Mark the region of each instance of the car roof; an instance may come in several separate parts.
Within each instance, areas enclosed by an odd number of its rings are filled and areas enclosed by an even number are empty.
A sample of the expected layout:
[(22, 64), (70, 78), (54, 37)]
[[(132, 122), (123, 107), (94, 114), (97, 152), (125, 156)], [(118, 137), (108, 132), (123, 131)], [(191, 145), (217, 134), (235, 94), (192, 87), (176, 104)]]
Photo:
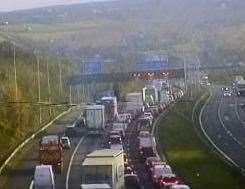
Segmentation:
[(146, 158), (146, 160), (162, 160), (160, 158), (156, 156), (154, 156)]
[(69, 141), (69, 137), (65, 136), (64, 136), (60, 138), (63, 139), (68, 139)]
[(190, 187), (186, 185), (174, 185), (170, 187), (172, 188), (170, 189), (190, 189)]
[(52, 166), (50, 165), (38, 165), (40, 166), (36, 166), (34, 176), (35, 182), (36, 182), (44, 184), (50, 184), (48, 183), (53, 182), (51, 181), (52, 177), (51, 179), (51, 174)]
[(53, 142), (58, 143), (59, 139), (59, 136), (55, 135), (47, 135), (49, 136), (44, 136), (41, 141), (42, 144), (47, 144), (51, 142)]
[(110, 138), (121, 138), (120, 135), (110, 135)]
[(144, 134), (150, 134), (150, 132), (148, 131), (141, 131), (140, 130), (139, 135)]

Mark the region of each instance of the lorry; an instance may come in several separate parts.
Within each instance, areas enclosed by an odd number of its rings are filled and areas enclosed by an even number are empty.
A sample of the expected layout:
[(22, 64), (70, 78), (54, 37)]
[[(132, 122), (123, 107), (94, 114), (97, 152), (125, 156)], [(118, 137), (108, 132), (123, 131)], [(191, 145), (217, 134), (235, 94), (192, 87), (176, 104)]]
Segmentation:
[(158, 90), (159, 103), (162, 104), (169, 104), (170, 102), (169, 93), (170, 92), (164, 89), (163, 89), (159, 91)]
[(60, 173), (62, 171), (63, 167), (63, 156), (62, 145), (60, 139), (60, 137), (56, 135), (49, 135), (43, 137), (40, 142), (39, 155), (39, 161), (41, 165), (52, 165), (52, 167)]
[(245, 96), (245, 81), (243, 77), (241, 76), (236, 76), (235, 79), (234, 83), (233, 81), (233, 86), (236, 94), (239, 96)]
[(158, 91), (156, 87), (151, 85), (149, 85), (145, 87), (142, 90), (142, 94), (144, 103), (148, 105), (153, 105), (157, 103), (158, 101)]
[(82, 164), (82, 180), (81, 189), (95, 188), (92, 186), (96, 186), (96, 187), (101, 189), (102, 188), (119, 189), (123, 189), (125, 188), (124, 183), (124, 161), (123, 152), (120, 150), (103, 149), (101, 150), (96, 150), (93, 152), (87, 155), (85, 159)]
[(105, 110), (104, 105), (89, 105), (85, 107), (84, 111), (84, 115), (86, 123), (86, 127), (88, 134), (94, 135), (92, 134), (103, 134), (105, 129)]
[(104, 105), (105, 109), (105, 116), (106, 122), (110, 123), (114, 121), (118, 114), (117, 105), (117, 98), (115, 97), (102, 97), (101, 100), (101, 104)]
[(34, 177), (33, 181), (34, 183), (32, 188), (37, 189), (44, 189), (42, 188), (49, 189), (55, 189), (55, 183), (53, 170), (51, 165), (39, 165), (35, 167)]
[(144, 112), (144, 105), (142, 97), (142, 93), (138, 92), (134, 92), (136, 93), (130, 93), (126, 94), (125, 101), (126, 99), (125, 108), (126, 112), (133, 114), (131, 115), (136, 115), (140, 113), (140, 112)]
[(118, 123), (113, 123), (112, 128), (113, 131), (118, 131), (123, 139), (124, 139), (126, 134), (125, 133), (126, 130), (128, 125), (127, 123), (123, 123), (117, 122)]

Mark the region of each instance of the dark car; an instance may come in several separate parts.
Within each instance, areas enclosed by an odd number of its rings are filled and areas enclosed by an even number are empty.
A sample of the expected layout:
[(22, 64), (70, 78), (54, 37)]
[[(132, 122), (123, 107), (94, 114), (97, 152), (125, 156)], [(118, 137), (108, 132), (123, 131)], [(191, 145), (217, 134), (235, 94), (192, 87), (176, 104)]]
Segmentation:
[(139, 179), (137, 175), (135, 174), (125, 174), (125, 185), (126, 189), (142, 189), (142, 187), (141, 187)]

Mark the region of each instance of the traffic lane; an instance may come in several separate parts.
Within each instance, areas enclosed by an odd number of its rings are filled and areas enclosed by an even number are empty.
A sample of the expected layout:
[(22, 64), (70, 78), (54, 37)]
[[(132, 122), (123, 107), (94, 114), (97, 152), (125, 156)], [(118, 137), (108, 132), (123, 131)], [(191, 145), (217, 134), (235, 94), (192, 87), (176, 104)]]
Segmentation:
[(238, 143), (238, 144), (244, 147), (245, 141), (245, 128), (241, 121), (239, 120), (237, 115), (236, 112), (236, 104), (235, 100), (237, 100), (233, 97), (222, 97), (222, 99), (219, 108), (220, 113), (220, 117), (222, 120), (228, 132), (231, 132), (231, 137), (233, 137), (235, 141), (236, 139)]
[(88, 136), (87, 138), (86, 136), (81, 144), (78, 148), (77, 152), (75, 153), (74, 158), (71, 165), (71, 172), (70, 172), (68, 185), (69, 189), (80, 189), (80, 187), (82, 179), (82, 163), (86, 157), (86, 155), (92, 152), (97, 149), (100, 149), (102, 145), (103, 137), (95, 136)]
[(128, 133), (127, 134), (127, 140), (126, 138), (127, 143), (126, 145), (128, 146), (127, 151), (128, 157), (130, 161), (130, 165), (133, 165), (133, 167), (140, 180), (141, 185), (146, 189), (154, 189), (154, 187), (151, 181), (150, 180), (148, 172), (145, 167), (144, 162), (140, 159), (139, 155), (138, 138), (138, 131), (137, 131), (140, 127), (137, 123), (137, 121), (134, 121), (131, 125), (131, 127)]
[(218, 117), (218, 109), (220, 101), (220, 93), (219, 95), (217, 89), (213, 89), (213, 94), (214, 94), (209, 101), (204, 109), (202, 117), (202, 121), (204, 129), (207, 134), (215, 144), (218, 148), (219, 148), (226, 154), (236, 163), (242, 167), (244, 168), (245, 166), (244, 158), (243, 158), (245, 154), (245, 150), (239, 145), (237, 143), (226, 131), (223, 127)]
[[(8, 171), (5, 176), (8, 178), (6, 188), (10, 189), (23, 188), (28, 188), (32, 180), (34, 173), (35, 166), (39, 164), (38, 158), (39, 152), (39, 142), (40, 138), (36, 138), (27, 144), (23, 149), (18, 155), (17, 160), (15, 159), (12, 161), (18, 161), (18, 166)], [(60, 120), (55, 122), (54, 125), (53, 125), (46, 130), (46, 134), (51, 134), (64, 133), (65, 127), (70, 125), (73, 124), (76, 119), (80, 114), (81, 110), (77, 109), (61, 118)], [(67, 159), (69, 159), (69, 155), (70, 151), (66, 150), (64, 156), (64, 165), (66, 168), (67, 164)], [(56, 175), (56, 180), (60, 180), (58, 179), (64, 175)], [(73, 141), (72, 143), (72, 148), (74, 148)]]
[(245, 128), (245, 97), (243, 96), (239, 96), (239, 97), (236, 95), (234, 95), (236, 100), (236, 111), (238, 118), (242, 123)]

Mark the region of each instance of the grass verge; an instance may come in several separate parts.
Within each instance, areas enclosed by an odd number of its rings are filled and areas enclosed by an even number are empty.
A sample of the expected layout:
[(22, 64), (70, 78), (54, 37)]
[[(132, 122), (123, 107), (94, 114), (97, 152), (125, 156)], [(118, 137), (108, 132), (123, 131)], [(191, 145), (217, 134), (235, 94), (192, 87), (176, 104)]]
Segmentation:
[(245, 188), (244, 178), (235, 170), (231, 168), (214, 153), (210, 149), (207, 145), (205, 145), (199, 136), (201, 136), (195, 124), (195, 126), (192, 121), (192, 114), (193, 108), (198, 99), (203, 92), (202, 92), (196, 93), (193, 101), (179, 102), (167, 115), (167, 116), (160, 119), (158, 127), (158, 140), (160, 144), (162, 152), (165, 154), (170, 164), (178, 175), (182, 177), (193, 189), (205, 189), (207, 188), (212, 189), (240, 189)]

